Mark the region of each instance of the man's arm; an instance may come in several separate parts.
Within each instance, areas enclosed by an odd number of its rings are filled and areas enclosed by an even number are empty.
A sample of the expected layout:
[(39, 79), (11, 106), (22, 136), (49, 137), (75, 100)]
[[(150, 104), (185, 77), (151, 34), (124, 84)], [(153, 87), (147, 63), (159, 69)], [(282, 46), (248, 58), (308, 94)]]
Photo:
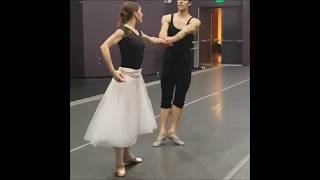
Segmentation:
[(169, 15), (164, 15), (161, 20), (161, 28), (159, 34), (159, 38), (165, 39), (167, 37), (167, 33), (169, 25), (169, 21), (168, 21), (170, 17)]
[(190, 21), (190, 24), (185, 27), (179, 32), (174, 36), (172, 37), (167, 37), (166, 39), (168, 43), (173, 43), (178, 41), (185, 37), (186, 35), (191, 34), (197, 31), (201, 24), (200, 20), (199, 20), (195, 18)]

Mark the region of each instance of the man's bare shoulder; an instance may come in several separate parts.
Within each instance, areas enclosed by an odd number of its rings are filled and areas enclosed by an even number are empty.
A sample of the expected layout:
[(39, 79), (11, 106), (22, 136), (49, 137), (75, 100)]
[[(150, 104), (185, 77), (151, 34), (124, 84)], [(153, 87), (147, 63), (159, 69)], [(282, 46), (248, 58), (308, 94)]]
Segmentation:
[(162, 18), (163, 21), (169, 22), (171, 17), (171, 14), (165, 14), (167, 15), (163, 15)]

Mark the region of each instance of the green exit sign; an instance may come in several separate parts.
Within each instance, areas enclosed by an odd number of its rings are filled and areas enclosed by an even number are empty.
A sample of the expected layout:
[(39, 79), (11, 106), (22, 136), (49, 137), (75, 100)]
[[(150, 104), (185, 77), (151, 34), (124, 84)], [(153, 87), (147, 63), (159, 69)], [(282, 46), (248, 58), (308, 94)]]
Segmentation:
[(225, 1), (223, 0), (215, 0), (216, 3), (223, 3)]

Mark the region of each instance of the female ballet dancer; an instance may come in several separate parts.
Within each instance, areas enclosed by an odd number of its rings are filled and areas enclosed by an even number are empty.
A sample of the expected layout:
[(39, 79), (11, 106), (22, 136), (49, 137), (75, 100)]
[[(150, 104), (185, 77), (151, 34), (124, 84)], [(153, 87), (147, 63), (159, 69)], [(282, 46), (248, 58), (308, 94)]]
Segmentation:
[[(164, 40), (146, 35), (141, 31), (136, 28), (137, 24), (142, 22), (143, 15), (139, 4), (131, 1), (126, 1), (121, 5), (120, 18), (118, 28), (100, 47), (102, 55), (108, 70), (112, 76), (114, 76), (96, 110), (85, 134), (84, 139), (94, 146), (110, 147), (114, 147), (116, 158), (116, 168), (115, 175), (121, 177), (126, 176), (125, 166), (126, 164), (142, 162), (142, 159), (134, 156), (130, 151), (130, 147), (135, 144), (138, 136), (143, 134), (152, 133), (157, 127), (151, 103), (141, 73), (141, 66), (143, 58), (145, 43), (149, 43), (166, 45)], [(121, 67), (116, 71), (113, 66), (109, 48), (118, 43), (121, 55)]]

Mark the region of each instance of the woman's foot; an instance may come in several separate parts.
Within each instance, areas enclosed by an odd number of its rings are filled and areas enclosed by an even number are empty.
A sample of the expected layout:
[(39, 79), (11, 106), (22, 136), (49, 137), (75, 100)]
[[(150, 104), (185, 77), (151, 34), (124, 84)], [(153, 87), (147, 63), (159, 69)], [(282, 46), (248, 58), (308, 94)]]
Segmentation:
[(124, 153), (123, 157), (123, 161), (124, 165), (135, 164), (141, 163), (142, 162), (142, 158), (137, 157), (129, 151), (129, 147)]
[(125, 165), (133, 164), (137, 164), (142, 162), (143, 161), (142, 158), (137, 157), (130, 152), (129, 153), (125, 153), (124, 156), (123, 160)]
[(119, 177), (123, 177), (127, 174), (126, 173), (125, 169), (124, 164), (120, 164), (116, 165), (116, 167), (115, 176)]
[(137, 164), (142, 162), (143, 161), (142, 158), (136, 157), (126, 160), (124, 160), (124, 165)]

